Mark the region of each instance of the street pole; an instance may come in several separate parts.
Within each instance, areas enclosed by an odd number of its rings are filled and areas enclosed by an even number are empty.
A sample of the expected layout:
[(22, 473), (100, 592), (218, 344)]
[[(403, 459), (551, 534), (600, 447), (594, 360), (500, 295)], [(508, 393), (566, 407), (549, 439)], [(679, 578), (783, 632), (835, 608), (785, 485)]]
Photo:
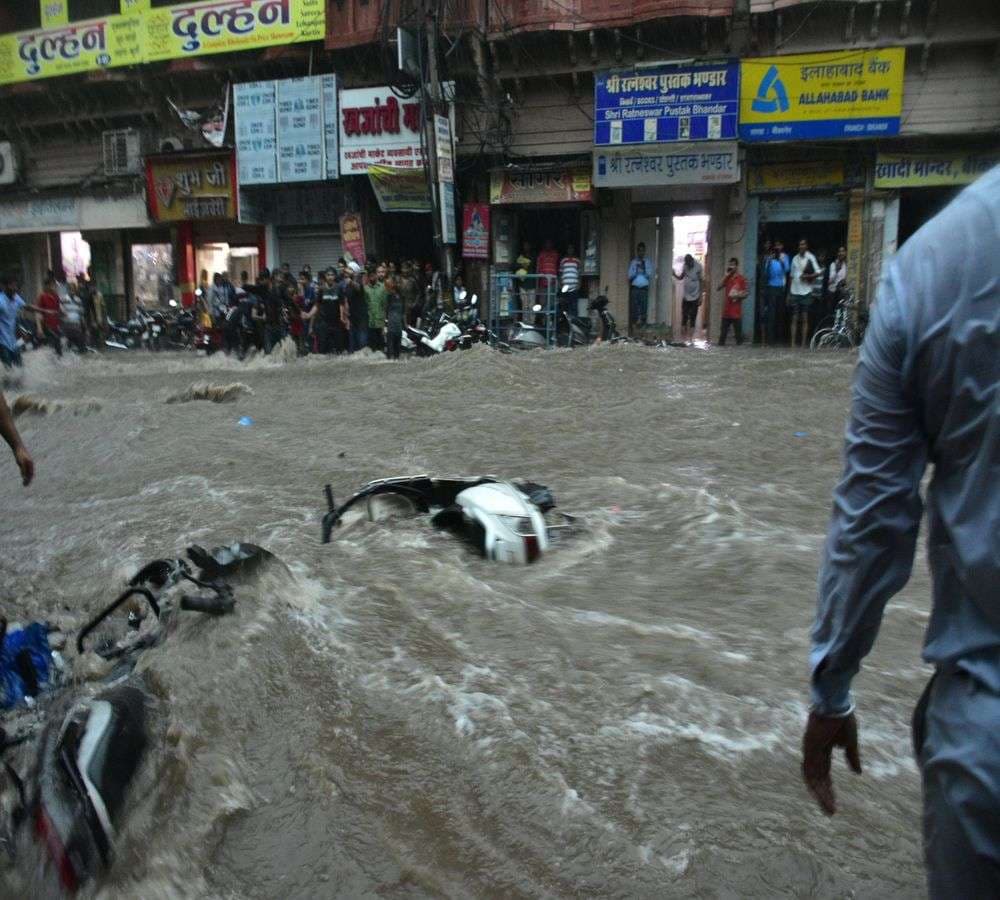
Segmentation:
[(453, 262), (451, 246), (443, 242), (444, 229), (442, 220), (444, 213), (441, 204), (440, 174), (438, 168), (438, 155), (436, 137), (435, 118), (442, 105), (442, 94), (438, 64), (438, 7), (439, 0), (425, 0), (425, 29), (428, 78), (421, 86), (427, 168), (433, 221), (435, 246), (439, 255), (439, 271), (443, 273), (450, 289), (453, 273)]

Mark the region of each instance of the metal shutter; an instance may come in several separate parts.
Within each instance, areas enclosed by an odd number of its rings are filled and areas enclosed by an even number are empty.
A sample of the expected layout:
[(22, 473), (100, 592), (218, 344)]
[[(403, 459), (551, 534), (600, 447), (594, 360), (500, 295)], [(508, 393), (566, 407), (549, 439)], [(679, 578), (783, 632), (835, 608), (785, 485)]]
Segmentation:
[(760, 204), (760, 221), (765, 222), (845, 221), (848, 217), (847, 197), (825, 194), (818, 194), (809, 196), (794, 196), (762, 198)]
[(298, 274), (307, 263), (314, 274), (332, 266), (336, 265), (343, 252), (339, 233), (331, 229), (325, 230), (309, 229), (305, 230), (289, 229), (278, 229), (277, 258), (272, 261), (275, 267), (288, 263), (292, 272)]

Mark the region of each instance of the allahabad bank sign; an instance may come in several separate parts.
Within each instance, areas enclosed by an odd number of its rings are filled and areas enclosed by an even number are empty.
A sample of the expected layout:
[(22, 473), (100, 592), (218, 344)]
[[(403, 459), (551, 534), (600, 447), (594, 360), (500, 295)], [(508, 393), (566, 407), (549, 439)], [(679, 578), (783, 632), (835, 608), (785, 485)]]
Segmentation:
[(898, 134), (902, 109), (905, 51), (902, 47), (860, 51), (837, 51), (826, 53), (743, 59), (740, 64), (740, 138), (747, 142), (815, 139), (879, 137)]
[(37, 29), (0, 36), (0, 85), (150, 62), (324, 39), (325, 31), (325, 0), (222, 0), (182, 3), (152, 8), (149, 0), (121, 0), (121, 13), (78, 22), (50, 23)]

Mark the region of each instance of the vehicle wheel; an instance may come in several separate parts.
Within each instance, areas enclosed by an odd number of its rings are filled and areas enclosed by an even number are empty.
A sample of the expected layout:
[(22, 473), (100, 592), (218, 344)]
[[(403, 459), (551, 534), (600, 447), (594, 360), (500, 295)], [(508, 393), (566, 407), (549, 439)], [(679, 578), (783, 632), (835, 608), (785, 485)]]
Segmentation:
[(813, 337), (810, 343), (811, 350), (848, 350), (853, 349), (854, 344), (850, 337), (846, 333), (830, 329), (826, 329), (817, 332)]

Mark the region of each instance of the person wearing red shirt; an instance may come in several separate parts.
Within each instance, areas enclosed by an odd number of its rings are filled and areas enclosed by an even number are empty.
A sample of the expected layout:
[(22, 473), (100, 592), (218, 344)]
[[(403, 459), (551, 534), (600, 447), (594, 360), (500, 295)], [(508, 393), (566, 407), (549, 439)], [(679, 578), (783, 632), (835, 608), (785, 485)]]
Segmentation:
[(719, 290), (723, 291), (725, 303), (723, 310), (719, 346), (724, 346), (730, 326), (733, 328), (738, 346), (743, 343), (742, 325), (742, 302), (748, 295), (748, 287), (746, 279), (739, 271), (739, 261), (735, 258), (730, 258), (727, 268), (727, 273)]
[(553, 241), (549, 239), (544, 242), (543, 248), (537, 257), (535, 272), (537, 276), (551, 276), (551, 278), (539, 277), (537, 286), (538, 302), (547, 309), (552, 306), (558, 290), (558, 280), (560, 257), (559, 253), (554, 247)]
[(62, 357), (61, 307), (54, 278), (47, 278), (44, 283), (44, 289), (38, 298), (37, 305), (42, 311), (43, 328), (45, 338), (54, 349), (57, 356)]

